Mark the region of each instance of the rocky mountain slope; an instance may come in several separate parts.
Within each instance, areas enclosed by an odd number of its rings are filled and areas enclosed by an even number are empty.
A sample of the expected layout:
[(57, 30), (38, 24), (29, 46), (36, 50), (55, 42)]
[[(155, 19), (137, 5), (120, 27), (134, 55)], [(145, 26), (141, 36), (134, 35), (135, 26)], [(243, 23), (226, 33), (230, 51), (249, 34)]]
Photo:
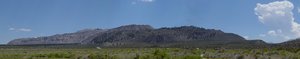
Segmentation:
[(89, 44), (105, 46), (112, 47), (197, 47), (218, 46), (257, 46), (266, 45), (266, 43), (260, 40), (253, 40), (249, 41), (238, 35), (231, 33), (226, 33), (220, 30), (208, 29), (192, 26), (170, 27), (165, 27), (156, 29), (148, 25), (124, 25), (126, 26), (122, 26), (115, 28), (103, 30), (104, 29), (96, 29), (84, 30), (73, 33), (71, 33), (56, 35), (46, 37), (30, 38), (23, 38), (14, 40), (8, 43), (10, 45), (18, 45), (39, 44), (66, 44), (70, 43), (85, 44)]
[(300, 47), (300, 38), (298, 38), (293, 40), (292, 40), (281, 43), (278, 45), (285, 47)]
[(154, 29), (150, 26), (146, 25), (129, 25), (127, 26), (123, 26), (109, 30), (109, 31), (99, 35), (92, 40), (91, 43), (104, 45), (105, 46), (122, 46), (122, 47), (126, 46), (130, 47), (134, 46), (138, 47), (142, 46), (153, 46), (166, 47), (164, 46), (171, 47), (181, 46), (196, 47), (202, 45), (209, 45), (216, 44), (214, 45), (220, 44), (218, 45), (227, 44), (238, 44), (247, 43), (247, 40), (235, 34), (231, 33), (225, 33), (219, 30), (210, 29), (206, 29), (193, 26), (185, 26), (168, 28), (164, 28)]
[(81, 30), (77, 32), (73, 33), (59, 34), (58, 34), (51, 36), (40, 37), (32, 38), (22, 38), (13, 40), (8, 43), (10, 45), (24, 45), (39, 44), (65, 44), (80, 43), (86, 40), (88, 40), (92, 38), (93, 36), (94, 35), (105, 31), (107, 30), (99, 29), (84, 29), (86, 30)]

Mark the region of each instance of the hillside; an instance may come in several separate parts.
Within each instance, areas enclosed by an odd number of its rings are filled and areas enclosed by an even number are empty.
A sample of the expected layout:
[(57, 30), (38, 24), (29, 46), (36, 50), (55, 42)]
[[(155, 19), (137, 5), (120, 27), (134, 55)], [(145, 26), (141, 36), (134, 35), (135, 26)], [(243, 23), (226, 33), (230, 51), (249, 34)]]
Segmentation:
[(122, 26), (115, 28), (103, 30), (104, 29), (96, 29), (84, 30), (73, 33), (71, 33), (56, 35), (46, 37), (30, 38), (23, 38), (14, 40), (8, 43), (10, 45), (18, 45), (39, 44), (66, 44), (73, 43), (84, 44), (88, 44), (99, 45), (109, 47), (225, 47), (230, 46), (235, 47), (256, 46), (266, 45), (264, 41), (258, 40), (249, 40), (251, 41), (246, 40), (242, 37), (233, 33), (226, 33), (220, 30), (208, 29), (192, 26), (171, 27), (167, 27), (159, 28), (156, 29), (148, 25), (124, 25), (126, 26)]
[(66, 44), (77, 43), (81, 43), (82, 41), (90, 39), (92, 36), (93, 38), (93, 35), (106, 31), (107, 30), (99, 29), (83, 29), (85, 30), (81, 30), (77, 32), (73, 33), (58, 34), (51, 36), (40, 37), (32, 38), (22, 38), (13, 40), (8, 43), (10, 45), (24, 45), (39, 44)]
[(284, 42), (279, 44), (280, 45), (284, 47), (298, 47), (299, 49), (300, 45), (300, 38), (298, 38), (296, 39)]

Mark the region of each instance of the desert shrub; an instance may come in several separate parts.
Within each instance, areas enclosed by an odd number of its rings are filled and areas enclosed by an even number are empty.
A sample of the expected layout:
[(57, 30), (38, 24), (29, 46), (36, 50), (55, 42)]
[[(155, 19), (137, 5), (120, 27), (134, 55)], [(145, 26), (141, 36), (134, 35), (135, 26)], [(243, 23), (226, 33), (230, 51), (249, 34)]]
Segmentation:
[(199, 49), (195, 49), (190, 52), (193, 54), (201, 54), (201, 51)]
[(91, 54), (87, 57), (90, 59), (118, 59), (118, 57), (116, 56), (111, 56), (107, 54), (98, 54), (95, 53)]
[(200, 56), (192, 55), (188, 55), (183, 57), (185, 58), (183, 59), (202, 59), (202, 57)]
[(180, 50), (179, 49), (175, 49), (172, 51), (176, 52), (180, 52)]
[(108, 55), (101, 55), (93, 53), (94, 54), (91, 54), (87, 57), (90, 59), (106, 59)]
[(43, 54), (34, 54), (36, 55), (32, 55), (32, 57), (47, 57), (47, 55)]
[(132, 59), (157, 59), (155, 58), (154, 57), (153, 55), (143, 54), (136, 54), (136, 56)]
[(58, 53), (54, 53), (44, 54), (36, 54), (31, 56), (32, 58), (36, 57), (41, 58), (70, 58), (74, 56), (75, 55), (71, 53), (59, 52)]
[(142, 58), (139, 54), (135, 54), (137, 55), (133, 58), (136, 59), (142, 59)]
[(169, 54), (165, 51), (157, 49), (158, 50), (155, 50), (153, 54), (155, 58), (156, 59), (169, 59), (170, 58)]
[(70, 58), (74, 55), (70, 53), (64, 53), (60, 52), (62, 53), (52, 53), (48, 54), (48, 57), (53, 58)]
[(236, 56), (236, 59), (244, 59), (244, 56), (242, 55), (238, 55), (240, 56)]

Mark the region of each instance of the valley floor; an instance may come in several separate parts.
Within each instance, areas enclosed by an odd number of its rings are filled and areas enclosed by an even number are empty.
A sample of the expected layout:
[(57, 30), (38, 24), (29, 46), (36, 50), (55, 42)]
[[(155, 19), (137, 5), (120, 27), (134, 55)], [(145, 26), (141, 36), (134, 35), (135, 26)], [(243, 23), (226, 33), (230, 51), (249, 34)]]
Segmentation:
[(299, 49), (288, 50), (284, 49), (211, 49), (191, 48), (186, 49), (182, 48), (104, 48), (96, 47), (94, 48), (1, 48), (0, 51), (0, 58), (3, 59), (300, 59), (300, 53)]

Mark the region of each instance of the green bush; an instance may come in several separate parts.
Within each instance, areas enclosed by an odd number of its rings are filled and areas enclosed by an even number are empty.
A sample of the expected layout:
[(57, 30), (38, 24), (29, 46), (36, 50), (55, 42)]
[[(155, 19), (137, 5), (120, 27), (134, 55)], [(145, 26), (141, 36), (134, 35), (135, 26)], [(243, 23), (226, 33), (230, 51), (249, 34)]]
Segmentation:
[(169, 59), (170, 58), (169, 54), (165, 51), (163, 51), (158, 49), (156, 50), (155, 50), (153, 54), (156, 59)]
[(202, 59), (202, 57), (200, 56), (190, 55), (186, 55), (188, 56), (184, 56), (184, 59)]
[(107, 57), (106, 58), (107, 55), (102, 56), (104, 55), (95, 54), (91, 54), (87, 57), (90, 59), (106, 59)]

